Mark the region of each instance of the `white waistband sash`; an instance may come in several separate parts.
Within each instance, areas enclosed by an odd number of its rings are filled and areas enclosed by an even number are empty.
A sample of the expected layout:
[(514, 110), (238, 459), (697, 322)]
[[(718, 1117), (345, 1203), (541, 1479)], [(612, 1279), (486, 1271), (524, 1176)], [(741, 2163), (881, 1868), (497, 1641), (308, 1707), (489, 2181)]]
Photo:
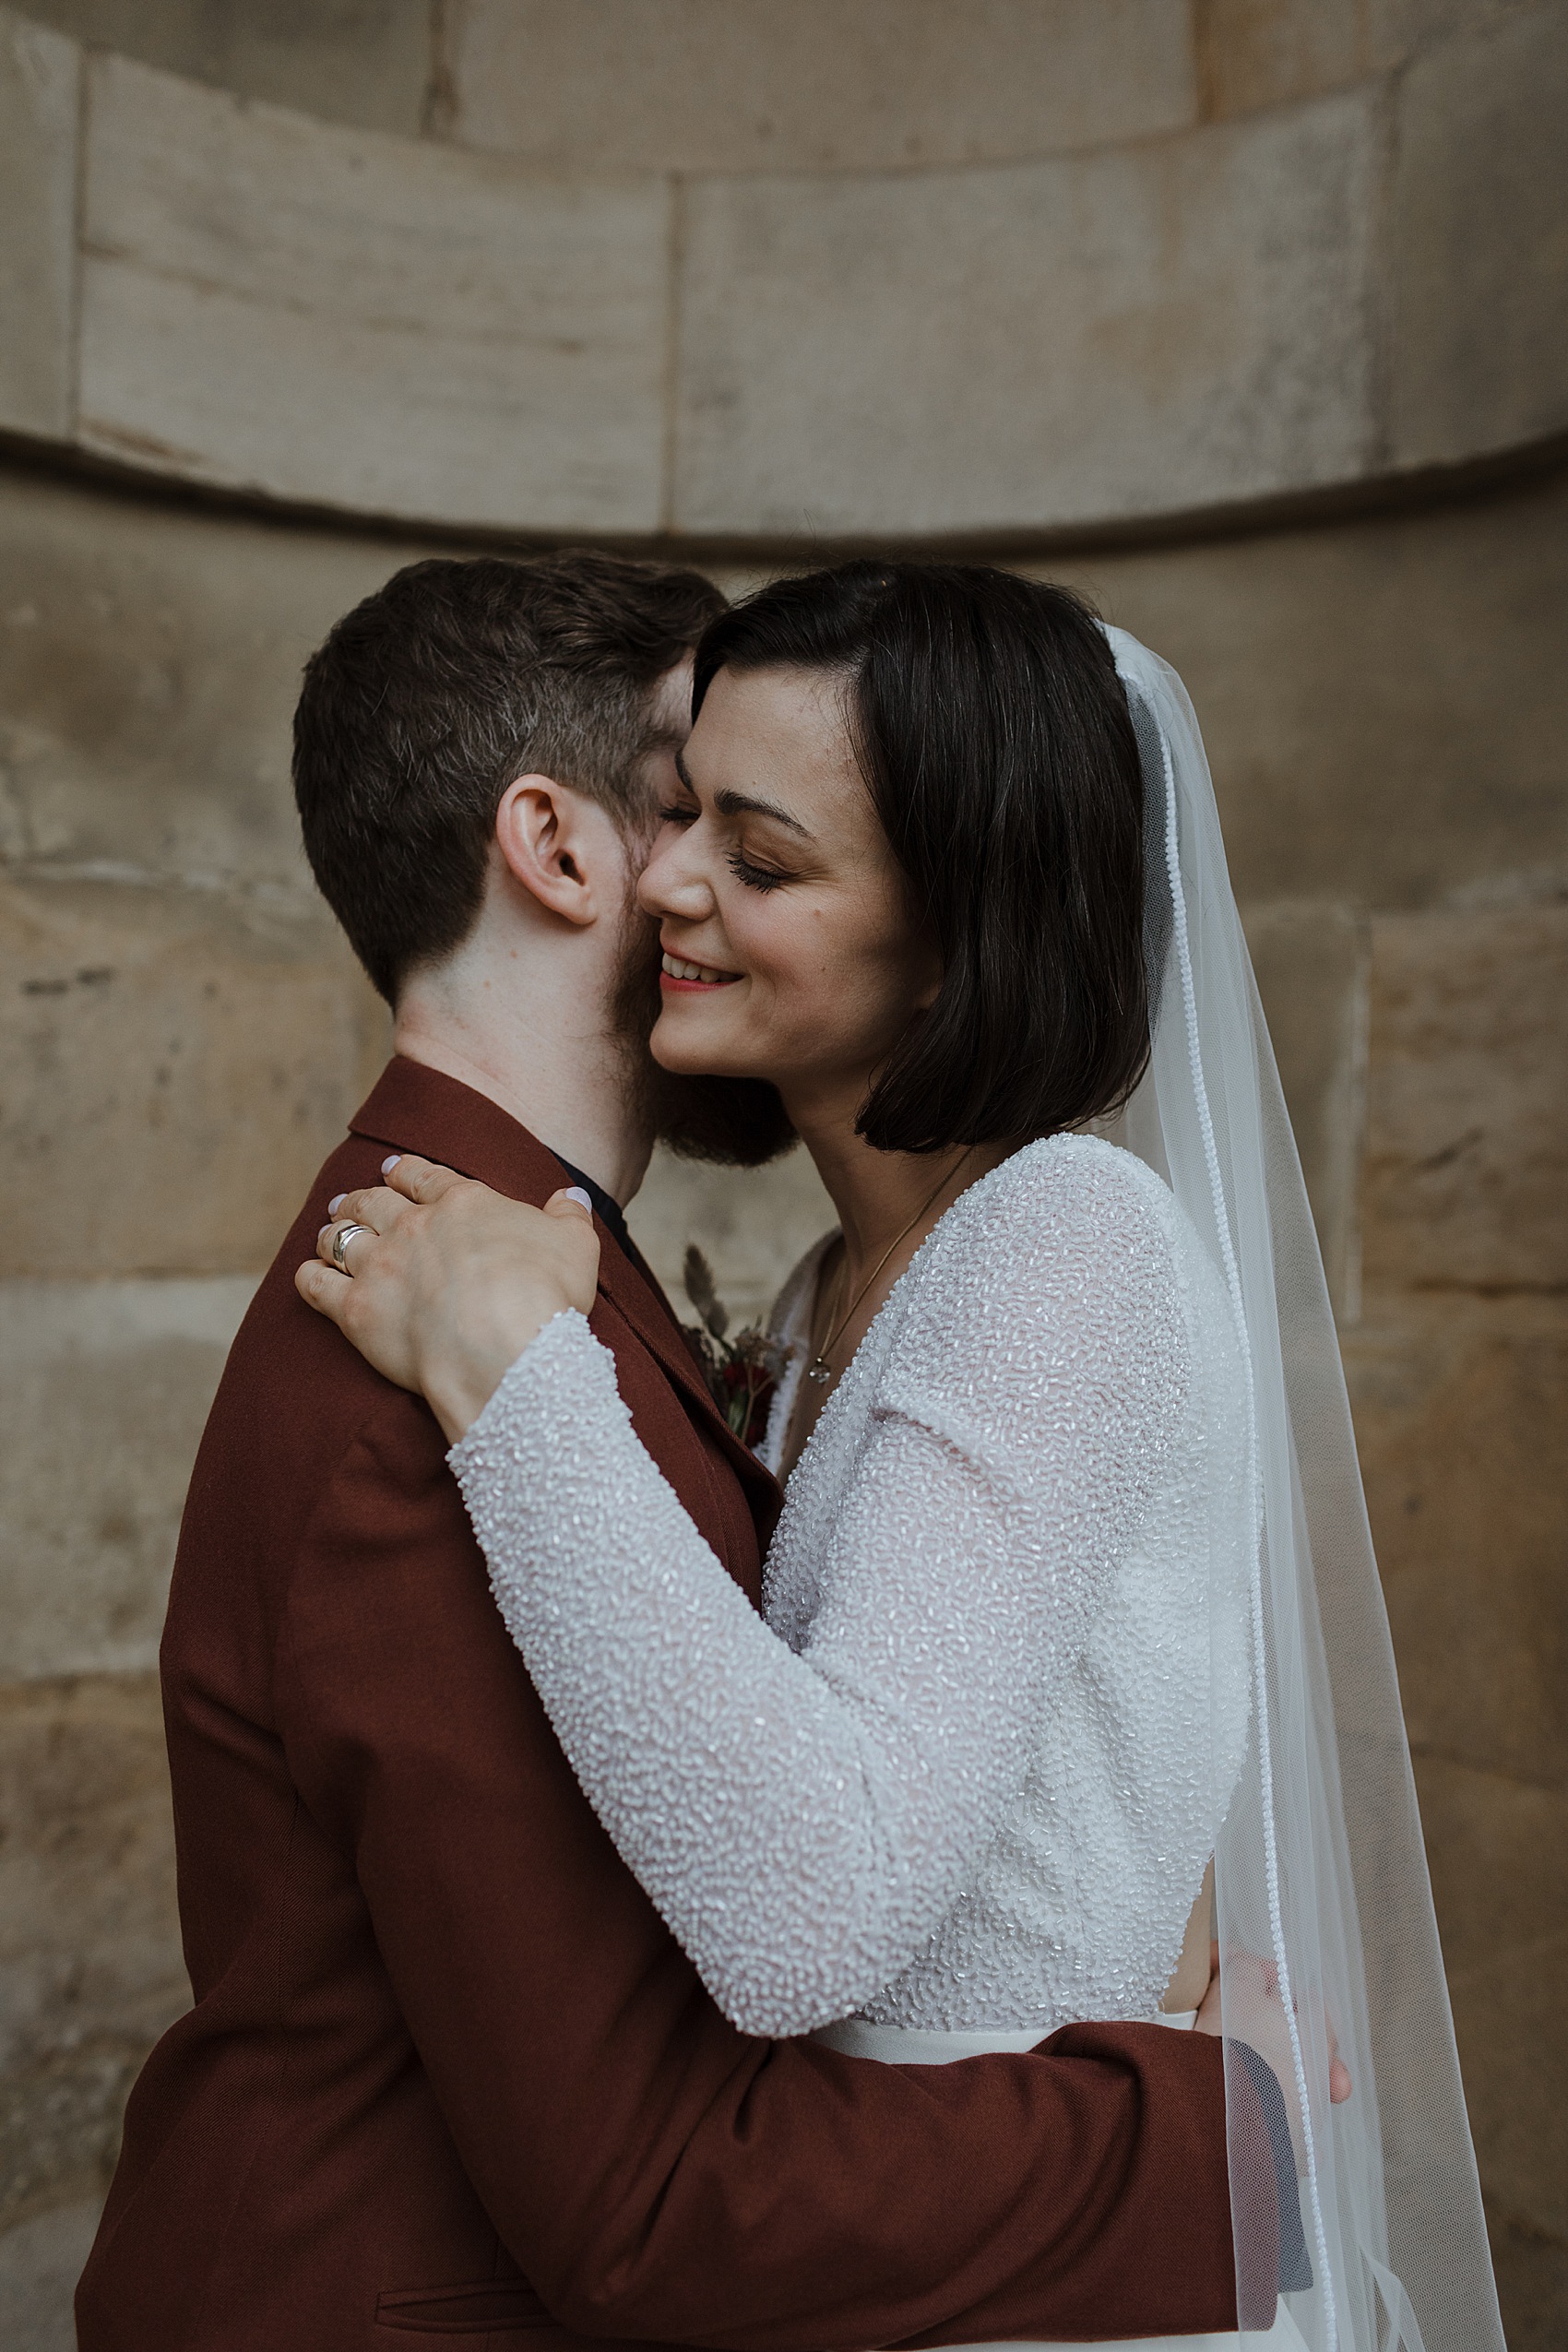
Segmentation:
[[(902, 2028), (852, 2018), (817, 2029), (810, 2038), (842, 2054), (885, 2063), (942, 2065), (980, 2055), (1002, 2051), (1026, 2052), (1036, 2048), (1052, 2029), (1029, 2028), (948, 2031)], [(1281, 2299), (1273, 2326), (1265, 2334), (1206, 2334), (1081, 2345), (1017, 2343), (953, 2346), (950, 2352), (1241, 2352), (1241, 2348), (1270, 2346), (1270, 2352), (1308, 2352), (1304, 2341)], [(1195, 2023), (1196, 2011), (1157, 2014), (1150, 2022), (1179, 2030), (1190, 2030)]]
[[(1038, 2026), (1014, 2029), (988, 2028), (968, 2031), (906, 2028), (851, 2018), (816, 2029), (810, 2038), (840, 2053), (886, 2063), (943, 2065), (973, 2056), (1001, 2052), (1026, 2052), (1038, 2047), (1054, 2028)], [(1180, 2030), (1192, 2029), (1197, 2011), (1157, 2014), (1150, 2022)]]

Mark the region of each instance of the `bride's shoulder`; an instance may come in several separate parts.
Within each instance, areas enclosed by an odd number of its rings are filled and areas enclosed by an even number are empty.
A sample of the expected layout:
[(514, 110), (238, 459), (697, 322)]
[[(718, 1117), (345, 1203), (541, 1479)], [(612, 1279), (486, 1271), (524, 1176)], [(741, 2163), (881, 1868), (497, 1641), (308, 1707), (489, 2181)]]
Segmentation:
[(1126, 1150), (1093, 1134), (1062, 1134), (1025, 1146), (968, 1191), (948, 1220), (952, 1258), (1004, 1253), (1017, 1265), (1043, 1257), (1059, 1265), (1065, 1258), (1108, 1265), (1142, 1256), (1169, 1257), (1179, 1215), (1170, 1189), (1147, 1165)]
[(1051, 1458), (1051, 1431), (1088, 1405), (1143, 1429), (1178, 1410), (1188, 1385), (1189, 1338), (1168, 1188), (1142, 1162), (1098, 1137), (1063, 1134), (1028, 1145), (969, 1188), (935, 1229), (912, 1265), (904, 1309), (884, 1377), (884, 1404), (928, 1421), (940, 1407), (950, 1425), (985, 1432), (989, 1450)]
[(1185, 1287), (1178, 1206), (1164, 1182), (1134, 1156), (1093, 1135), (1061, 1134), (1027, 1146), (969, 1188), (935, 1230), (915, 1263), (908, 1336), (912, 1344), (926, 1334), (984, 1329), (1010, 1334), (1011, 1352), (1056, 1354), (1068, 1326), (1093, 1350), (1140, 1345), (1155, 1331), (1182, 1321), (1179, 1299)]

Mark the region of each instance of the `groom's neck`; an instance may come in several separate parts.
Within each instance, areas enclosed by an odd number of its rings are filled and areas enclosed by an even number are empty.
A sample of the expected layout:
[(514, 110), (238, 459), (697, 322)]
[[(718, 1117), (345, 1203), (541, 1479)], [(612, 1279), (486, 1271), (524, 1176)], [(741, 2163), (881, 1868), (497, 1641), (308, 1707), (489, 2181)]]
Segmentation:
[(452, 1077), (492, 1100), (572, 1166), (588, 1175), (623, 1206), (635, 1194), (647, 1170), (652, 1139), (631, 1082), (625, 1049), (607, 1015), (608, 985), (588, 957), (507, 955), (502, 960), (465, 946), (445, 964), (410, 978), (399, 1000), (393, 1030), (396, 1052)]

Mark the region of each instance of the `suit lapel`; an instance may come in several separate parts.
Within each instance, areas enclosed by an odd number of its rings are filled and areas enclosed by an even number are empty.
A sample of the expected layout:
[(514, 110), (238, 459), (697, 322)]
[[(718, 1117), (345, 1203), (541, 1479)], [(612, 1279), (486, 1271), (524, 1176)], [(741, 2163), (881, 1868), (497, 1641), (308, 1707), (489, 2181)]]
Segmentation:
[(600, 1290), (613, 1302), (677, 1386), (703, 1413), (749, 1491), (759, 1486), (766, 1491), (775, 1515), (781, 1497), (778, 1483), (752, 1452), (735, 1435), (715, 1404), (706, 1380), (663, 1291), (637, 1270), (608, 1236), (608, 1246), (601, 1252)]
[[(354, 1133), (394, 1148), (415, 1151), (510, 1196), (540, 1206), (561, 1185), (564, 1172), (556, 1156), (496, 1104), (445, 1074), (396, 1056), (350, 1124)], [(599, 1218), (594, 1218), (601, 1246), (599, 1289), (632, 1327), (700, 1420), (704, 1420), (747, 1491), (754, 1515), (769, 1527), (782, 1498), (776, 1479), (734, 1434), (719, 1410), (663, 1290), (634, 1265)]]

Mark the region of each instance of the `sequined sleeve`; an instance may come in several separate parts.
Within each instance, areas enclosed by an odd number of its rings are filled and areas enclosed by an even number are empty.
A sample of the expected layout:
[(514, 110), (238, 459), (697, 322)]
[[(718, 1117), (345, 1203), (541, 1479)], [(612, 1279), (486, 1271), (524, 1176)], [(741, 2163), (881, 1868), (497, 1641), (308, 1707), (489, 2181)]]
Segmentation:
[(615, 1844), (734, 2023), (756, 2034), (794, 2035), (852, 2013), (904, 1968), (951, 1907), (1025, 1779), (1033, 1725), (1075, 1659), (1106, 1580), (1142, 1522), (1182, 1405), (1184, 1341), (1168, 1247), (1134, 1191), (1092, 1200), (1051, 1182), (1010, 1193), (1004, 1230), (966, 1197), (907, 1276), (900, 1340), (872, 1399), (855, 1476), (821, 1563), (819, 1603), (790, 1645), (752, 1611), (635, 1435), (609, 1357), (576, 1314), (558, 1316), (518, 1361), (452, 1456), (502, 1609), (575, 1771)]

